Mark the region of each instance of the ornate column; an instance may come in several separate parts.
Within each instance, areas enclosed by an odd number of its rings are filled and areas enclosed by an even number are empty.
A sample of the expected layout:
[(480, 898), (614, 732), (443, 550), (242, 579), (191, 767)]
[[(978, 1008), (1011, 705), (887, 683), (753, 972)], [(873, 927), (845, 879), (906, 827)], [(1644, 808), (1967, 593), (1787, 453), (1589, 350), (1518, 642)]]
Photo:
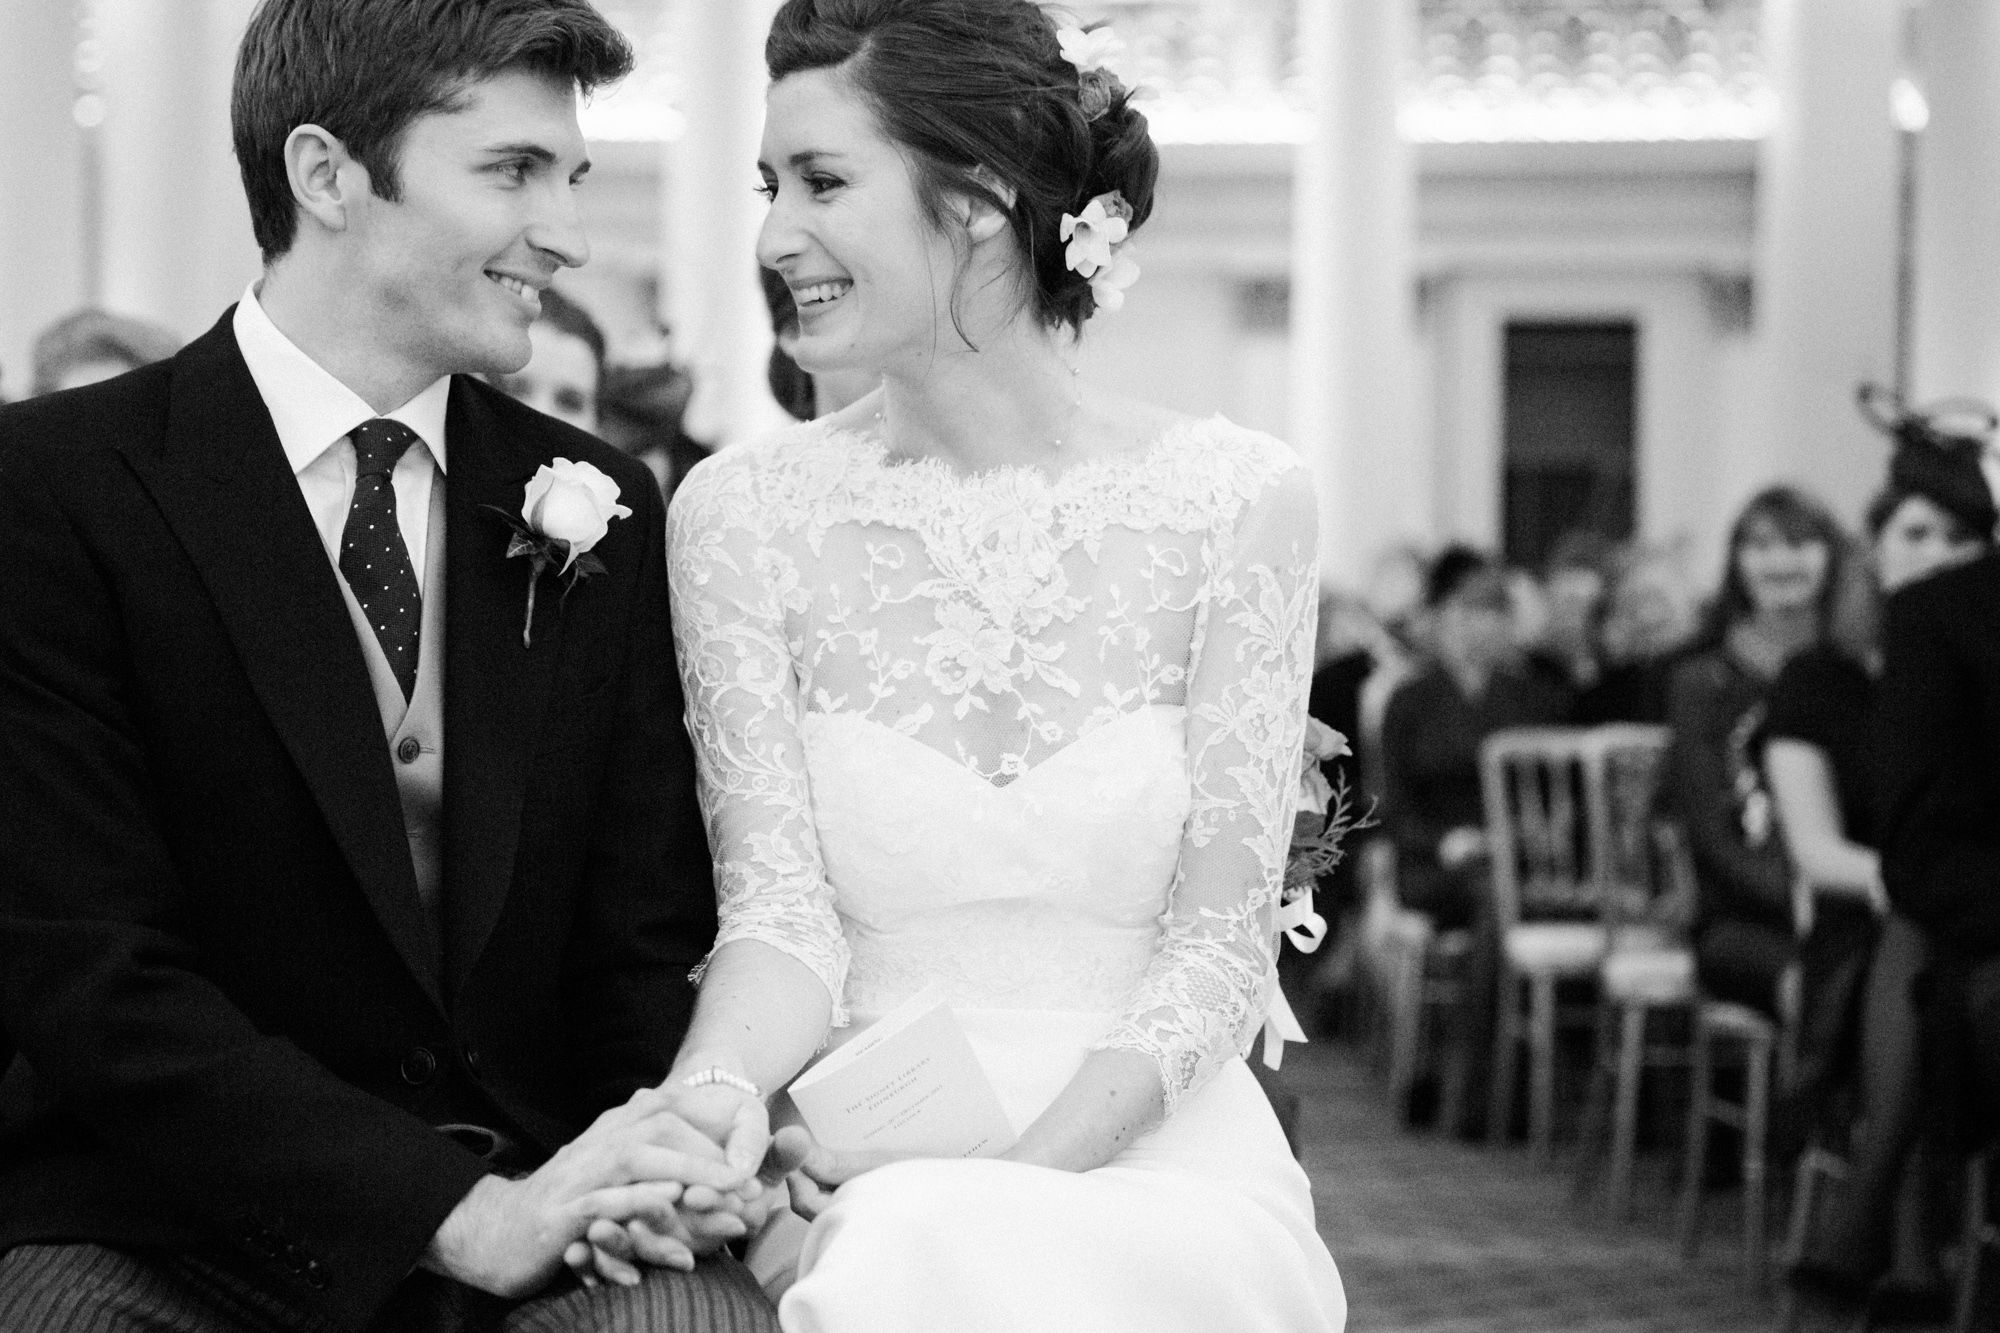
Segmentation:
[(254, 0), (186, 0), (166, 6), (155, 0), (94, 0), (105, 45), (105, 118), (102, 133), (104, 303), (109, 309), (160, 322), (186, 338), (206, 330), (260, 268), (230, 137), (228, 107), (235, 52)]
[(1436, 524), (1434, 462), (1412, 428), (1414, 158), (1396, 128), (1401, 66), (1413, 12), (1405, 0), (1301, 0), (1298, 11), (1306, 85), (1316, 92), (1310, 137), (1298, 150), (1294, 175), (1290, 442), (1315, 467), (1321, 502), (1321, 559), (1328, 575), (1352, 583), (1388, 542), (1428, 534)]
[[(0, 0), (0, 257), (0, 396), (12, 400), (26, 395), (29, 382), (29, 351), (35, 332), (87, 299), (83, 131), (78, 118), (77, 63), (80, 53), (79, 6), (69, 0)], [(82, 119), (94, 113), (84, 105)]]
[(1881, 439), (1861, 421), (1852, 404), (1857, 382), (1887, 379), (1893, 374), (1895, 303), (1896, 132), (1889, 106), (1901, 38), (1900, 6), (1880, 0), (1766, 0), (1768, 52), (1779, 105), (1778, 122), (1760, 158), (1756, 317), (1764, 373), (1762, 447), (1732, 470), (1742, 487), (1791, 478), (1809, 485), (1849, 517), (1856, 515), (1884, 472)]
[(778, 0), (679, 0), (672, 17), (681, 59), (677, 103), (686, 117), (683, 132), (664, 147), (662, 316), (672, 329), (676, 356), (692, 368), (697, 384), (686, 427), (692, 436), (720, 446), (757, 433), (783, 417), (767, 390), (766, 370), (772, 335), (758, 280), (754, 246), (764, 209), (754, 190), (766, 84), (762, 47)]
[(2000, 83), (2000, 11), (1991, 0), (1929, 0), (1921, 15), (1917, 62), (1931, 116), (1919, 139), (1913, 392), (1917, 400), (1972, 394), (2000, 404), (2000, 264), (1995, 248), (2000, 242)]

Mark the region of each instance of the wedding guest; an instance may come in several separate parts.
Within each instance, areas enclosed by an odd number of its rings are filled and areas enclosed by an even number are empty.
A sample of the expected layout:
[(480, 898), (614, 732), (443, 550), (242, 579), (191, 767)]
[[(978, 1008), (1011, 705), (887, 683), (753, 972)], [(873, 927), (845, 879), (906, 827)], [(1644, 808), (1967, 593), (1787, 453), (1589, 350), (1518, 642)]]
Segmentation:
[(1373, 562), (1361, 592), (1361, 606), (1369, 621), (1382, 630), (1372, 648), (1373, 667), (1359, 688), (1356, 704), (1357, 733), (1352, 739), (1360, 788), (1371, 800), (1380, 798), (1382, 778), (1382, 735), (1389, 703), (1403, 683), (1415, 674), (1429, 654), (1424, 594), (1432, 558), (1411, 544), (1396, 544), (1382, 551)]
[(609, 443), (647, 465), (664, 495), (670, 497), (690, 469), (711, 451), (683, 428), (694, 385), (689, 371), (670, 360), (651, 364), (608, 368), (599, 400), (601, 434)]
[(540, 294), (540, 313), (528, 330), (533, 352), (529, 363), (518, 371), (493, 377), (496, 386), (529, 406), (592, 434), (601, 434), (599, 405), (606, 360), (606, 340), (598, 325), (583, 308), (552, 287)]
[[(1789, 662), (1773, 688), (1765, 764), (1796, 871), (1816, 891), (1813, 923), (1802, 949), (1801, 1057), (1793, 1099), (1836, 1111), (1820, 1117), (1822, 1135), (1847, 1156), (1848, 1172), (1817, 1217), (1791, 1281), (1804, 1299), (1857, 1314), (1871, 1283), (1895, 1260), (1888, 1289), (1906, 1292), (1936, 1289), (1936, 1256), (1923, 1245), (1921, 1217), (1907, 1217), (1894, 1229), (1897, 1190), (1920, 1126), (1919, 1022), (1914, 990), (1929, 958), (1921, 930), (1885, 899), (1876, 820), (1876, 751), (1870, 735), (1881, 656), (1879, 612), (1864, 590), (1827, 639)], [(1868, 509), (1874, 579), (1889, 594), (1990, 552), (1997, 513), (1980, 470), (1976, 443), (1946, 445), (1915, 436), (1898, 443), (1887, 484)]]
[(62, 318), (37, 335), (32, 350), (31, 396), (92, 384), (170, 357), (181, 347), (181, 340), (165, 329), (145, 321), (87, 307)]
[(1486, 557), (1465, 547), (1450, 547), (1437, 557), (1430, 572), (1424, 600), (1431, 618), (1431, 661), (1399, 688), (1389, 705), (1383, 732), (1383, 822), (1398, 847), (1398, 888), (1404, 905), (1432, 916), (1441, 929), (1465, 927), (1483, 912), (1486, 903), (1484, 817), (1478, 765), (1479, 748), (1487, 736), (1503, 728), (1559, 722), (1568, 703), (1563, 690), (1526, 668), (1510, 636), (1510, 598), (1503, 572)]
[[(1566, 690), (1523, 664), (1511, 630), (1511, 603), (1505, 575), (1487, 556), (1456, 545), (1439, 554), (1430, 569), (1424, 597), (1430, 620), (1431, 661), (1397, 689), (1388, 706), (1382, 734), (1382, 823), (1396, 846), (1397, 890), (1402, 905), (1429, 916), (1439, 930), (1470, 929), (1474, 937), (1460, 1009), (1448, 1019), (1470, 1070), (1461, 1104), (1469, 1117), (1484, 1106), (1485, 1061), (1490, 1048), (1497, 938), (1492, 908), (1479, 767), (1480, 746), (1489, 735), (1506, 728), (1557, 723), (1570, 705)], [(1478, 1125), (1446, 1125), (1451, 1132), (1474, 1134)]]
[(1697, 880), (1698, 901), (1694, 940), (1698, 979), (1709, 996), (1742, 1003), (1774, 1016), (1779, 1012), (1778, 979), (1797, 957), (1791, 888), (1792, 875), (1759, 763), (1771, 684), (1791, 658), (1822, 640), (1831, 614), (1846, 537), (1820, 502), (1789, 486), (1760, 491), (1743, 509), (1730, 530), (1724, 577), (1700, 649), (1676, 665), (1668, 681), (1666, 720), (1672, 734), (1662, 769), (1661, 802), (1683, 825)]
[(1564, 687), (1580, 693), (1594, 687), (1604, 674), (1602, 623), (1610, 599), (1615, 548), (1610, 540), (1588, 529), (1566, 532), (1555, 544), (1544, 566), (1540, 583), (1543, 609), (1541, 632), (1530, 654), (1530, 664)]
[(1663, 723), (1666, 717), (1666, 681), (1696, 629), (1693, 601), (1673, 560), (1665, 553), (1634, 544), (1617, 553), (1611, 566), (1610, 583), (1598, 630), (1601, 670), (1598, 680), (1579, 694), (1570, 720), (1585, 727), (1611, 722)]

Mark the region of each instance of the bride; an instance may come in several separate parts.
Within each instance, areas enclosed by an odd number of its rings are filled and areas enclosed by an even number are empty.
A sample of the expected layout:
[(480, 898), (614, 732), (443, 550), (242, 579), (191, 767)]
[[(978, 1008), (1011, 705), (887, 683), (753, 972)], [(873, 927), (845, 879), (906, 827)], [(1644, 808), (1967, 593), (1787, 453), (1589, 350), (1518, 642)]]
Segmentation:
[(1117, 306), (1136, 271), (1123, 243), (1151, 211), (1158, 155), (1125, 90), (1097, 58), (1107, 34), (1059, 31), (1031, 0), (788, 0), (768, 39), (771, 84), (760, 168), (770, 205), (758, 259), (786, 279), (800, 311), (797, 359), (809, 372), (879, 371), (882, 386), (845, 411), (701, 463), (673, 503), (669, 554), (676, 629), (719, 887), (720, 931), (675, 1078), (742, 1101), (750, 1115), (816, 1056), (927, 987), (942, 986), (1020, 1137), (999, 1159), (894, 1161), (824, 1150), (789, 1128), (793, 1208), (813, 1219), (779, 1310), (786, 1330), (1340, 1330), (1346, 1309), (1335, 1265), (1315, 1233), (1308, 1183), (1239, 1054), (1265, 1017), (1313, 640), (1317, 540), (1310, 479), (1284, 445), (1216, 418), (1195, 420), (1089, 388), (1074, 369), (1077, 333), (1096, 310)]

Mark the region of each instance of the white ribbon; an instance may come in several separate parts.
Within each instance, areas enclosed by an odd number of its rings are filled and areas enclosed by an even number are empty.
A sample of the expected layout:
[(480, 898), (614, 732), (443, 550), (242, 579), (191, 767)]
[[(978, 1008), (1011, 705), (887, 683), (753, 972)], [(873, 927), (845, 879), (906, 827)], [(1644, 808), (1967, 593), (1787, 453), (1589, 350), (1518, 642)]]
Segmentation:
[(1271, 986), (1271, 999), (1263, 1027), (1263, 1061), (1266, 1067), (1275, 1071), (1281, 1067), (1285, 1042), (1305, 1043), (1308, 1039), (1278, 984), (1274, 974)]
[(1328, 923), (1314, 908), (1312, 893), (1308, 887), (1290, 902), (1281, 904), (1277, 913), (1277, 926), (1300, 952), (1312, 953), (1319, 947), (1328, 932)]
[[(1305, 1043), (1309, 1040), (1278, 983), (1275, 960), (1270, 977), (1271, 999), (1263, 1027), (1263, 1061), (1268, 1069), (1281, 1069), (1284, 1042)], [(1311, 953), (1317, 950), (1328, 932), (1328, 923), (1314, 908), (1312, 892), (1308, 887), (1290, 901), (1281, 904), (1276, 915), (1278, 928), (1299, 952)]]

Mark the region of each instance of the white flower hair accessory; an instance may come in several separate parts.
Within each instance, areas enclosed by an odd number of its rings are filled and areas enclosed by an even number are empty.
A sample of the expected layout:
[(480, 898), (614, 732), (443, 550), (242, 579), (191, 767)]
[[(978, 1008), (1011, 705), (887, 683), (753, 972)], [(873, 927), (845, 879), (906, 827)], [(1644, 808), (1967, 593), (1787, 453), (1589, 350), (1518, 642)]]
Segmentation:
[(1057, 36), (1062, 56), (1077, 69), (1079, 100), (1087, 120), (1095, 121), (1109, 111), (1125, 88), (1111, 62), (1124, 52), (1125, 45), (1107, 25), (1088, 31), (1073, 27), (1058, 29)]
[(1089, 31), (1073, 27), (1060, 28), (1056, 33), (1063, 58), (1076, 67), (1080, 76), (1102, 71), (1113, 73), (1110, 62), (1124, 51), (1125, 45), (1108, 26), (1101, 26)]
[(1123, 251), (1127, 242), (1133, 210), (1120, 191), (1111, 191), (1092, 198), (1080, 214), (1062, 214), (1059, 237), (1066, 242), (1065, 267), (1087, 279), (1098, 307), (1116, 312), (1124, 304), (1124, 291), (1136, 281), (1140, 273), (1139, 264)]

